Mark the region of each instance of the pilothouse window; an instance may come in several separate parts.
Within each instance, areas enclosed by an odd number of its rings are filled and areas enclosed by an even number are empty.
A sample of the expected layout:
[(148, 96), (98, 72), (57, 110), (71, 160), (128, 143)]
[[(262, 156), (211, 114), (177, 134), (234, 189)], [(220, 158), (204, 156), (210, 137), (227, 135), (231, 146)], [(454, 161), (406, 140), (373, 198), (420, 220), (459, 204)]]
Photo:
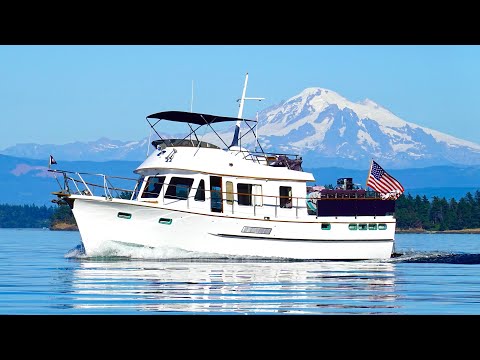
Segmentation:
[(139, 192), (144, 181), (144, 177), (142, 175), (138, 180), (136, 186), (135, 185), (135, 190), (133, 196), (132, 195), (132, 200), (136, 200), (138, 197)]
[(187, 199), (194, 180), (193, 178), (172, 177), (168, 186), (167, 190), (165, 194), (165, 198), (178, 199)]
[(205, 183), (203, 179), (201, 180), (200, 180), (194, 199), (197, 201), (205, 201)]
[(157, 176), (152, 176), (148, 177), (147, 182), (144, 189), (141, 197), (144, 198), (157, 198), (159, 195), (165, 180), (165, 176), (155, 177)]

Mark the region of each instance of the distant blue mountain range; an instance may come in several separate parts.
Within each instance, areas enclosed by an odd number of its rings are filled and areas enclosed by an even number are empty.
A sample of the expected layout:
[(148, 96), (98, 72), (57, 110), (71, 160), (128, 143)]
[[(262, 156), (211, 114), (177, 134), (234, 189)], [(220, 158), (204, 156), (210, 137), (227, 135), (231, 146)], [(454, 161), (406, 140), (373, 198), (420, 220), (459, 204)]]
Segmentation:
[[(270, 152), (279, 152), (303, 155), (304, 166), (312, 168), (327, 167), (338, 167), (356, 169), (367, 169), (372, 158), (387, 169), (399, 169), (420, 168), (443, 165), (450, 166), (480, 166), (480, 145), (405, 121), (378, 104), (368, 99), (358, 102), (353, 102), (330, 90), (316, 87), (307, 89), (285, 101), (265, 109), (258, 114), (258, 136), (263, 149)], [(0, 150), (0, 154), (33, 159), (47, 159), (50, 153), (58, 160), (83, 161), (102, 161), (119, 160), (142, 161), (149, 149), (151, 139), (146, 137), (140, 140), (120, 141), (101, 138), (95, 141), (70, 143), (61, 145), (46, 144), (19, 144)], [(242, 140), (242, 146), (252, 149), (253, 132), (249, 132)], [(231, 129), (220, 133), (230, 140), (232, 136)], [(210, 134), (205, 134), (205, 140)]]
[[(55, 198), (51, 193), (60, 189), (59, 185), (51, 173), (47, 172), (48, 166), (48, 159), (40, 160), (0, 155), (0, 191), (2, 204), (21, 204), (52, 205), (51, 200)], [(424, 168), (393, 170), (388, 172), (403, 184), (406, 194), (426, 196), (430, 198), (434, 196), (459, 199), (469, 191), (473, 194), (480, 186), (480, 166), (468, 167), (437, 166)], [(140, 165), (142, 161), (108, 161), (104, 162), (82, 161), (60, 161), (52, 167), (58, 169), (82, 172), (95, 173), (133, 178), (138, 177), (132, 171)], [(314, 184), (321, 185), (335, 185), (338, 177), (352, 177), (354, 182), (364, 187), (368, 173), (368, 168), (362, 170), (333, 167), (303, 169), (312, 172), (317, 180)]]

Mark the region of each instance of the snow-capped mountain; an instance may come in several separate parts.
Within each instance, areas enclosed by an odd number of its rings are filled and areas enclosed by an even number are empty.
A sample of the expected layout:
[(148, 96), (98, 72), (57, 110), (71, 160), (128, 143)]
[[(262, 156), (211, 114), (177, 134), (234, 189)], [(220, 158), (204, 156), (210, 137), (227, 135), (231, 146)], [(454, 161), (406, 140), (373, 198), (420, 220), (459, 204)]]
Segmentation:
[[(333, 91), (322, 88), (307, 88), (297, 95), (287, 100), (263, 110), (259, 114), (258, 136), (264, 151), (279, 152), (303, 155), (304, 167), (315, 168), (336, 166), (353, 169), (365, 169), (373, 158), (385, 168), (405, 168), (444, 165), (480, 165), (480, 145), (405, 121), (370, 99), (359, 102), (352, 102)], [(55, 159), (96, 161), (119, 160), (143, 160), (149, 150), (149, 139), (145, 138), (138, 141), (124, 142), (103, 138), (93, 142), (57, 145), (18, 144), (0, 152), (6, 155), (36, 159), (48, 159), (49, 154), (54, 154)], [(253, 138), (252, 131), (242, 141), (242, 146), (250, 148)], [(202, 140), (216, 142), (208, 134)], [(226, 139), (231, 139), (231, 134), (225, 134)]]
[(333, 91), (322, 88), (307, 88), (299, 94), (277, 105), (259, 112), (259, 139), (265, 151), (277, 149), (289, 153), (297, 153), (302, 154), (309, 167), (340, 166), (351, 168), (365, 168), (373, 158), (385, 167), (392, 168), (419, 167), (450, 164), (475, 165), (480, 164), (480, 145), (453, 137), (403, 120), (372, 100), (366, 99), (358, 103), (352, 102)]

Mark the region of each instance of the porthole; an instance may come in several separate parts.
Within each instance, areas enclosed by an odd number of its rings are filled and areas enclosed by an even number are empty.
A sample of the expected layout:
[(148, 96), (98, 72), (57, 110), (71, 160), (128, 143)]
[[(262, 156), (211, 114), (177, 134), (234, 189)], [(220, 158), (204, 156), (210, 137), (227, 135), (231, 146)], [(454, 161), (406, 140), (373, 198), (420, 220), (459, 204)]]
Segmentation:
[(367, 230), (367, 224), (365, 223), (361, 224), (358, 224), (358, 229), (361, 230)]
[(169, 225), (172, 223), (172, 219), (168, 218), (160, 218), (159, 221), (159, 223)]
[(125, 219), (129, 219), (133, 216), (130, 213), (120, 212), (117, 215), (117, 217)]

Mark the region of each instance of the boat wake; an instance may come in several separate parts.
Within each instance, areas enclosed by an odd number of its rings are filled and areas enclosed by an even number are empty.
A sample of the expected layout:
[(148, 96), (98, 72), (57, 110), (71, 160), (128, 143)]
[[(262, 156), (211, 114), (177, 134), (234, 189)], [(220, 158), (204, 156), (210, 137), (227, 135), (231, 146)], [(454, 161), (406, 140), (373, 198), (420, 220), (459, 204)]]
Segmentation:
[[(187, 251), (179, 248), (167, 247), (156, 248), (138, 247), (134, 247), (112, 242), (102, 249), (90, 256), (86, 256), (83, 244), (78, 245), (74, 248), (68, 251), (64, 256), (65, 258), (91, 260), (105, 260), (110, 261), (130, 259), (133, 260), (139, 260), (186, 261), (199, 261), (236, 262), (249, 261), (272, 262), (335, 262), (335, 260), (302, 260), (287, 258), (271, 258), (252, 256), (233, 256), (221, 254), (194, 252)], [(380, 261), (391, 263), (434, 263), (457, 264), (480, 264), (480, 254), (464, 253), (406, 251), (403, 253), (395, 253), (391, 259)], [(354, 262), (378, 262), (378, 260), (347, 260)]]
[[(282, 261), (282, 258), (267, 258), (252, 256), (234, 256), (214, 253), (196, 252), (187, 251), (179, 248), (169, 247), (165, 246), (157, 248), (130, 246), (116, 242), (108, 242), (103, 248), (88, 256), (85, 254), (85, 250), (82, 243), (69, 251), (63, 257), (73, 259), (98, 260), (121, 260), (130, 259), (173, 261), (183, 260), (196, 261), (250, 261), (254, 260), (269, 261)], [(285, 261), (291, 261), (291, 259), (285, 259)]]
[(74, 248), (68, 251), (64, 256), (66, 258), (79, 258), (86, 257), (85, 252), (83, 245), (84, 244), (79, 244)]
[(413, 251), (409, 252), (393, 254), (396, 255), (387, 261), (397, 263), (435, 263), (458, 264), (480, 264), (480, 254), (464, 253), (436, 252), (426, 252)]

